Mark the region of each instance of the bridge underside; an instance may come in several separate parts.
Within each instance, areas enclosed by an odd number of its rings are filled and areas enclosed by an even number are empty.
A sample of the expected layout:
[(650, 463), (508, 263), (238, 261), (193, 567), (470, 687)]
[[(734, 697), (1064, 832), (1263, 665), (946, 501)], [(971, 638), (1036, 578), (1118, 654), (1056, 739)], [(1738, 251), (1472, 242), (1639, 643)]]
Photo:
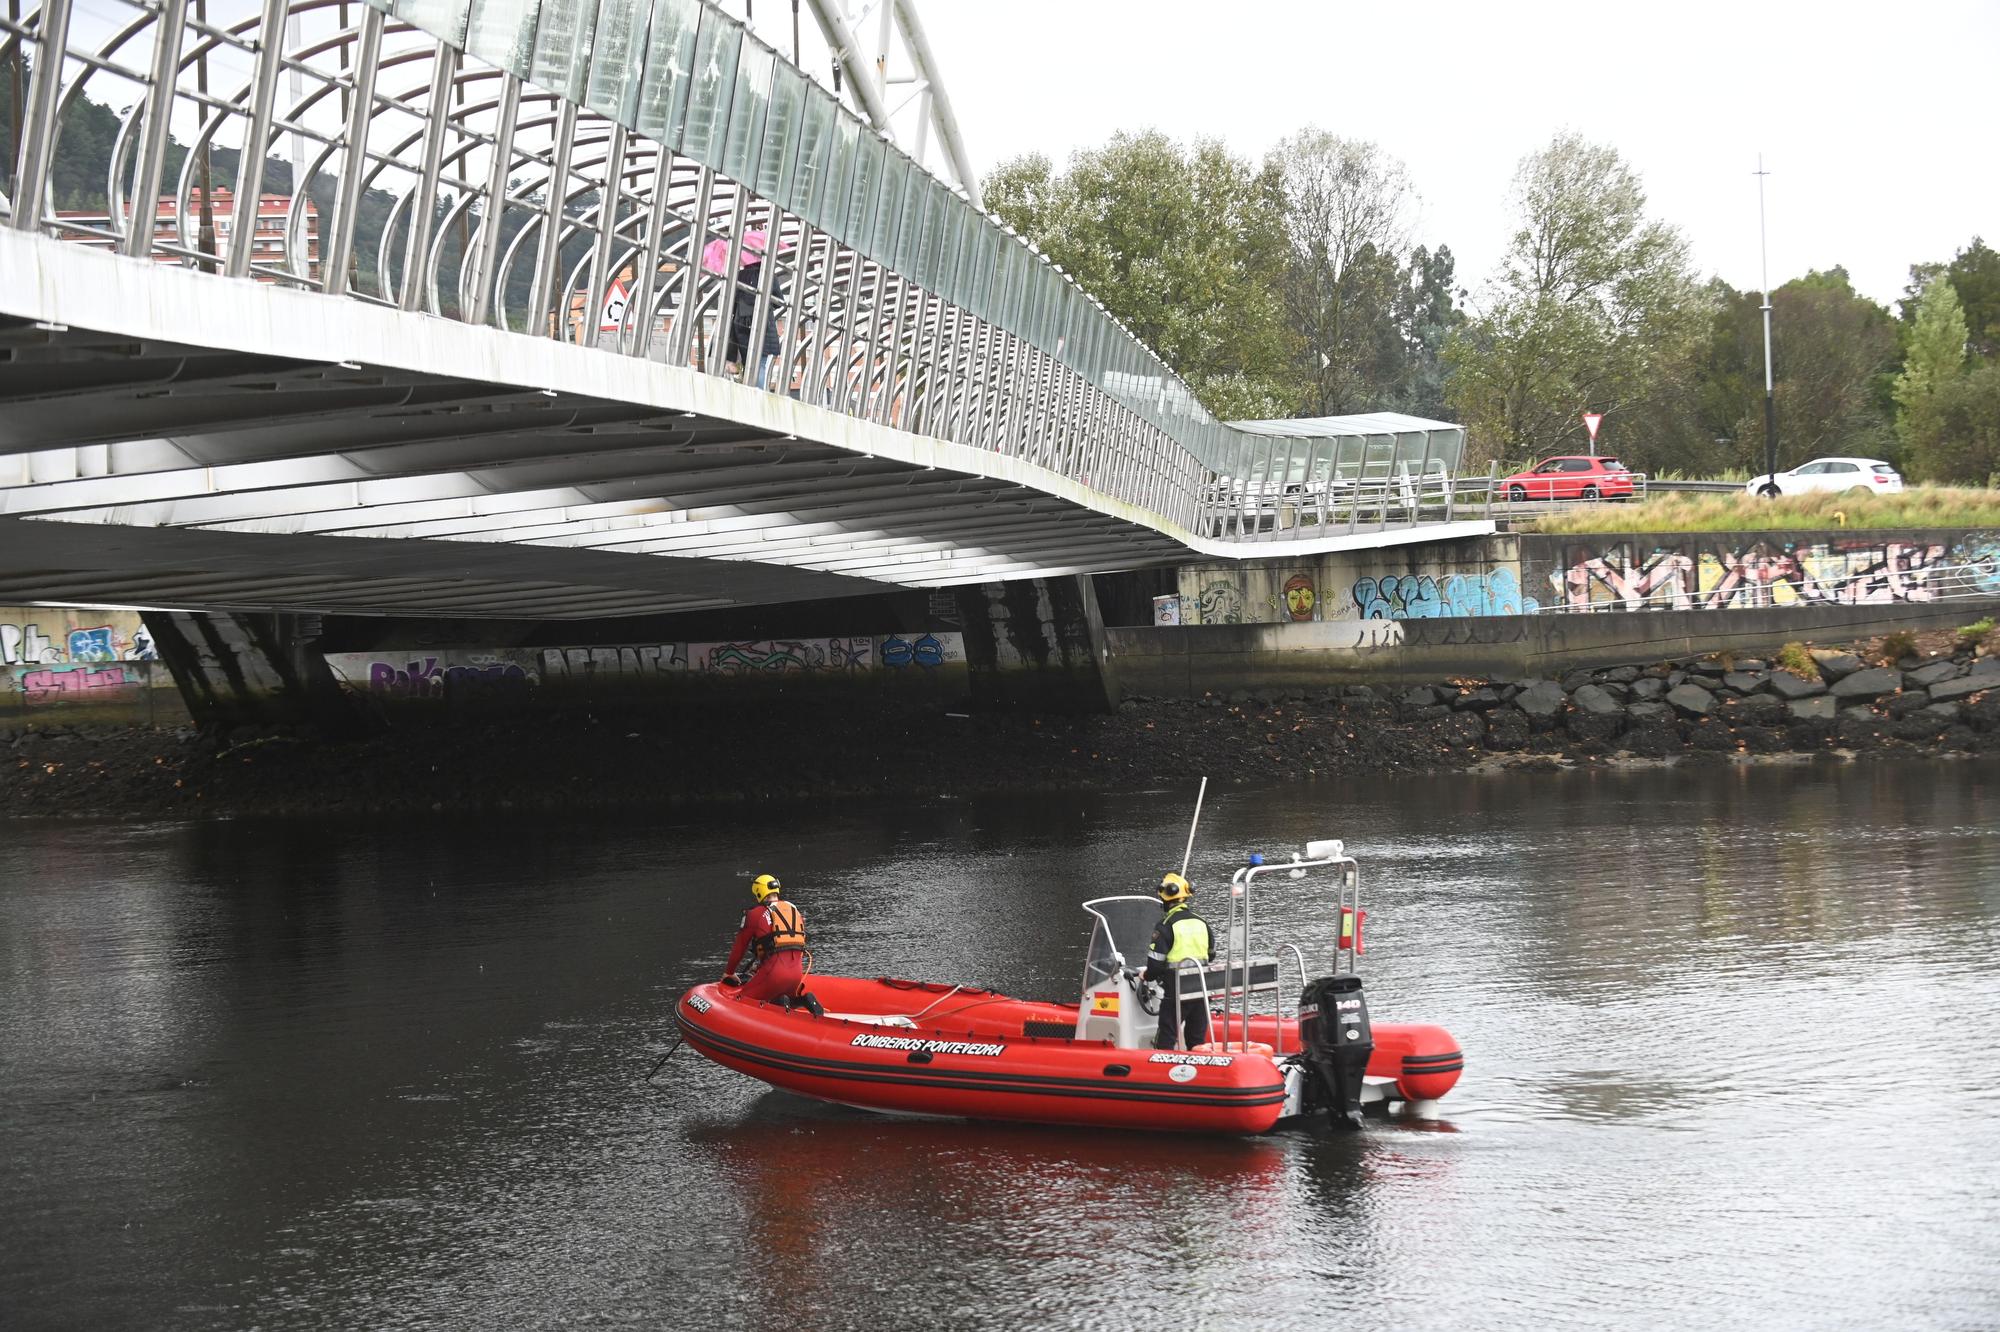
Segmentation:
[[(218, 609), (559, 618), (649, 614), (1170, 564), (1194, 558), (1271, 553), (1208, 540), (1021, 457), (917, 435), (692, 370), (372, 305), (90, 252), (52, 239), (0, 229), (0, 602), (75, 601)], [(1293, 553), (1477, 534), (1491, 524), (1458, 522), (1289, 543)]]
[(0, 318), (0, 454), (0, 600), (108, 601), (162, 606), (553, 618), (642, 614), (878, 592), (886, 585), (934, 585), (1174, 561), (1188, 552), (1166, 535), (1017, 482), (820, 443), (711, 415), (357, 365), (323, 364)]

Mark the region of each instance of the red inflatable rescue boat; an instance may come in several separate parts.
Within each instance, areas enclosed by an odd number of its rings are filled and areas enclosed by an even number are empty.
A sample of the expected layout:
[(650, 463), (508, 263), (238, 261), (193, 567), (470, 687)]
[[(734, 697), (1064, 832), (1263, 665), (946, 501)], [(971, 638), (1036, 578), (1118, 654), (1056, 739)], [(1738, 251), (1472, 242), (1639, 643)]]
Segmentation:
[[(1358, 1122), (1361, 1108), (1397, 1103), (1424, 1113), (1455, 1084), (1464, 1063), (1455, 1041), (1439, 1026), (1371, 1023), (1352, 961), (1361, 946), (1357, 870), (1337, 841), (1313, 843), (1289, 862), (1245, 867), (1232, 880), (1230, 920), (1221, 961), (1181, 963), (1179, 989), (1211, 1003), (1210, 1042), (1194, 1050), (1152, 1049), (1156, 992), (1137, 971), (1163, 907), (1151, 897), (1110, 897), (1084, 903), (1093, 927), (1079, 1002), (1066, 1004), (1019, 999), (968, 985), (813, 974), (807, 984), (824, 1014), (739, 997), (720, 983), (699, 985), (682, 997), (676, 1015), (685, 1041), (717, 1063), (797, 1094), (877, 1111), (1084, 1126), (1213, 1133), (1257, 1133), (1325, 1111), (1334, 1119)], [(1307, 978), (1303, 951), (1289, 944), (1262, 958), (1248, 949), (1250, 886), (1272, 871), (1333, 871), (1339, 879), (1333, 971), (1317, 979)], [(1300, 999), (1295, 1014), (1285, 1014), (1281, 958), (1295, 961)], [(1252, 1013), (1252, 999), (1275, 995), (1278, 1012)]]

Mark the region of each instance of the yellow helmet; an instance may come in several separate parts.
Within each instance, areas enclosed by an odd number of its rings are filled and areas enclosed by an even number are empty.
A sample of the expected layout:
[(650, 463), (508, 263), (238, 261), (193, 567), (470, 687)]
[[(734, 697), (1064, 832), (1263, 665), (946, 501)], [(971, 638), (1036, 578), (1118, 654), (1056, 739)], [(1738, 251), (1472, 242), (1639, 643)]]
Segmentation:
[(751, 892), (757, 903), (761, 904), (782, 892), (782, 885), (776, 877), (769, 874), (761, 874), (751, 884)]
[(1192, 887), (1188, 880), (1178, 873), (1169, 872), (1163, 876), (1158, 892), (1162, 903), (1169, 906), (1187, 902), (1192, 896)]

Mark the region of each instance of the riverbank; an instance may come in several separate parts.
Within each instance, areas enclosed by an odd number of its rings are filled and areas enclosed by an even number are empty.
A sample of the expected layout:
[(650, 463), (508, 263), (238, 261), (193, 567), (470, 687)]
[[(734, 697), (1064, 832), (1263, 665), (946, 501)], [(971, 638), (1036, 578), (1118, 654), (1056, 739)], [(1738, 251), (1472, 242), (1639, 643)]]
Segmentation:
[(1197, 699), (1128, 698), (1112, 715), (979, 714), (929, 703), (805, 700), (713, 701), (681, 714), (548, 711), (471, 724), (405, 725), (362, 740), (336, 743), (273, 729), (206, 738), (188, 730), (76, 728), (26, 732), (0, 743), (0, 801), (12, 816), (168, 818), (617, 807), (674, 809), (863, 797), (925, 799), (1000, 791), (1124, 789), (1166, 778), (1205, 774), (1222, 783), (1262, 783), (1338, 776), (1555, 765), (1766, 761), (1789, 755), (1837, 760), (2000, 753), (2000, 644), (1941, 633), (1792, 654), (1790, 671), (1768, 660), (1719, 657), (1578, 671), (1555, 680), (1484, 680), (1213, 694)]

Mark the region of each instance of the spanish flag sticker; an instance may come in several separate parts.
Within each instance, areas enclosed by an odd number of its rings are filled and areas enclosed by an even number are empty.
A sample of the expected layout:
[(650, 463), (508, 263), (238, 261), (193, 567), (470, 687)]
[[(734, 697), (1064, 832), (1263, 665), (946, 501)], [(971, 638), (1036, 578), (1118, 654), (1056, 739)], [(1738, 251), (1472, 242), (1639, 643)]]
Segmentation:
[(1092, 1013), (1116, 1016), (1119, 1012), (1119, 994), (1115, 991), (1108, 992), (1092, 992)]

